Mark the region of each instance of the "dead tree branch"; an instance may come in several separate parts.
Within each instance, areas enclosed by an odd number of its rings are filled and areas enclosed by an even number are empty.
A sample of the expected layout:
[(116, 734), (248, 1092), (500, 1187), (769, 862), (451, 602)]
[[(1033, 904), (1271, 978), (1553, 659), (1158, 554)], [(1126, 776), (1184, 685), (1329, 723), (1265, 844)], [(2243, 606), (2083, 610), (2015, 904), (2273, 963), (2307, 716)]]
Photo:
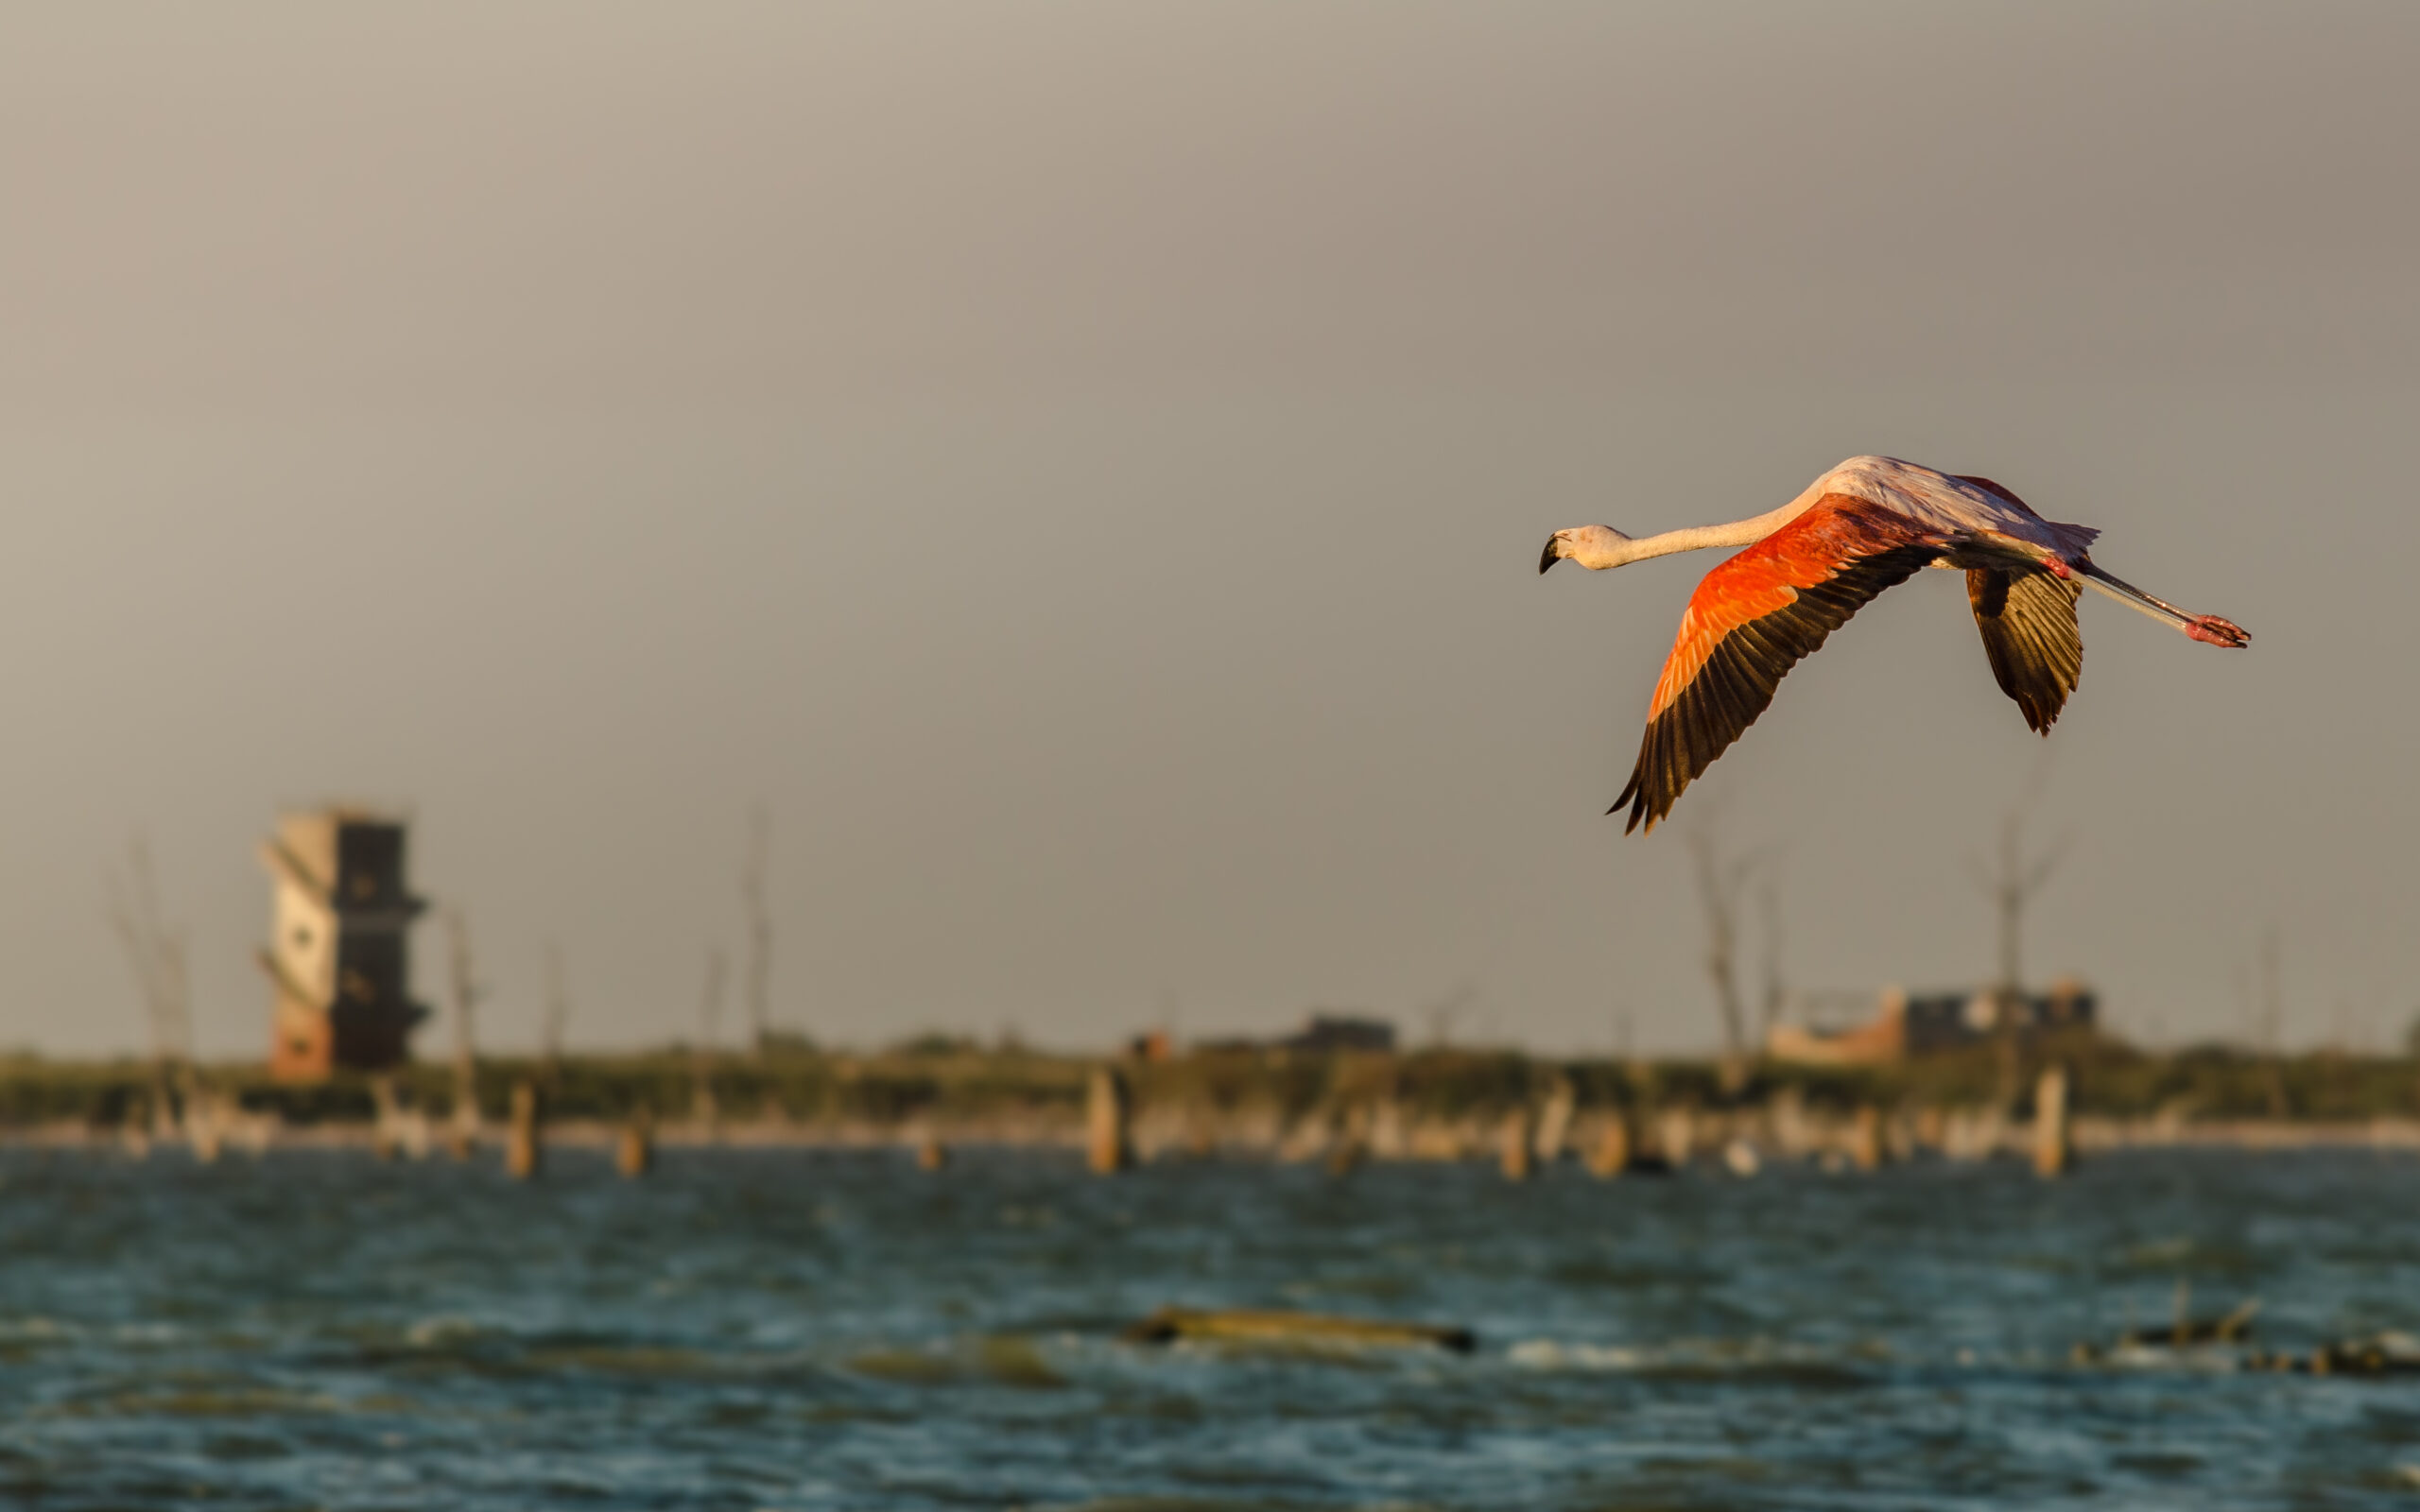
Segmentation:
[(547, 946), (545, 959), (545, 1005), (541, 1035), (541, 1079), (548, 1087), (553, 1087), (559, 1079), (564, 1028), (569, 1007), (560, 946), (550, 941)]
[(1779, 1022), (1788, 995), (1782, 969), (1782, 929), (1780, 894), (1777, 877), (1768, 873), (1760, 882), (1756, 891), (1761, 936), (1761, 1015), (1759, 1047), (1770, 1042), (1773, 1028)]
[(1714, 988), (1726, 1065), (1743, 1066), (1747, 1056), (1746, 1025), (1737, 969), (1739, 905), (1744, 888), (1768, 855), (1763, 847), (1736, 855), (1724, 855), (1715, 826), (1708, 820), (1686, 832), (1706, 926), (1704, 964)]
[(448, 905), (442, 914), (447, 941), (454, 1040), (453, 1048), (454, 1092), (452, 1118), (456, 1139), (466, 1143), (477, 1137), (481, 1121), (477, 1093), (475, 1040), (475, 1013), (485, 993), (476, 977), (466, 917), (458, 906)]
[(752, 809), (748, 848), (741, 876), (741, 889), (747, 916), (747, 951), (745, 964), (744, 1003), (751, 1050), (761, 1057), (767, 1043), (772, 929), (767, 899), (767, 874), (770, 839), (770, 814), (763, 804)]
[(725, 960), (720, 947), (709, 947), (705, 982), (700, 1007), (699, 1040), (692, 1056), (693, 1083), (693, 1111), (697, 1121), (710, 1129), (718, 1120), (718, 1107), (715, 1091), (715, 1045), (718, 1036), (725, 978)]
[(172, 1133), (180, 1121), (172, 1101), (172, 1086), (190, 1105), (197, 1100), (196, 1081), (191, 1066), (191, 1032), (185, 937), (182, 930), (165, 922), (159, 902), (154, 869), (147, 841), (138, 835), (131, 843), (124, 868), (112, 868), (105, 876), (105, 912), (136, 980), (151, 1036), (152, 1122), (162, 1134)]
[(1996, 987), (2002, 1004), (2014, 1005), (2023, 989), (2021, 949), (2025, 913), (2062, 864), (2072, 847), (2073, 832), (2064, 835), (2042, 854), (2027, 859), (2021, 832), (2026, 812), (2021, 804), (2011, 808), (2003, 817), (1997, 859), (1988, 864), (1979, 856), (1969, 856), (1969, 869), (1979, 889), (1993, 904), (1996, 918), (1998, 968)]

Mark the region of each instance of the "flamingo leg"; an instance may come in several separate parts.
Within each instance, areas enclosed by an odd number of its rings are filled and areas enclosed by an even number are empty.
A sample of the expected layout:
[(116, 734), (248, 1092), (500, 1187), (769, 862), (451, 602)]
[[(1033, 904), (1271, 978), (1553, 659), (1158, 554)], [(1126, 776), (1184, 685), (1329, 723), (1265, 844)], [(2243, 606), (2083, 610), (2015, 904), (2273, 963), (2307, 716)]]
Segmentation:
[(2087, 561), (2076, 564), (2078, 572), (2093, 589), (2201, 642), (2230, 648), (2243, 648), (2250, 643), (2249, 632), (2219, 616), (2193, 614), (2144, 592)]

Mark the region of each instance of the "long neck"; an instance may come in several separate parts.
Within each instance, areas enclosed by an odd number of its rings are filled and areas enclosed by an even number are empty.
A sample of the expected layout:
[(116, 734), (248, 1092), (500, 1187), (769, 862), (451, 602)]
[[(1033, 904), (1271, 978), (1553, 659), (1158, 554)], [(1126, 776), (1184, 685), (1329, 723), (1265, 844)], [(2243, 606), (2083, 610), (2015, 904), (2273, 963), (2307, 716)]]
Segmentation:
[(1804, 508), (1797, 500), (1778, 509), (1733, 523), (1675, 530), (1628, 541), (1622, 548), (1623, 558), (1633, 561), (1697, 549), (1742, 546), (1760, 541), (1796, 517)]

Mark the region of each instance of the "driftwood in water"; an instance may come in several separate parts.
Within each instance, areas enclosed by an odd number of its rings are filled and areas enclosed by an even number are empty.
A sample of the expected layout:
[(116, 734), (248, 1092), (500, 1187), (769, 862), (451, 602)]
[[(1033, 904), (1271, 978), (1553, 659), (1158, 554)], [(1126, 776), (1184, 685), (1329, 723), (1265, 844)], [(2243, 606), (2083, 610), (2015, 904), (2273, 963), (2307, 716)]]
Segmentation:
[(2284, 1370), (2301, 1370), (2316, 1375), (2407, 1376), (2420, 1374), (2420, 1339), (2393, 1332), (2323, 1345), (2301, 1359), (2282, 1354), (2252, 1359), (2253, 1367)]
[(1466, 1353), (1476, 1349), (1476, 1336), (1469, 1329), (1281, 1311), (1232, 1310), (1200, 1310), (1169, 1307), (1162, 1309), (1124, 1331), (1122, 1336), (1131, 1342), (1166, 1343), (1187, 1339), (1253, 1344), (1331, 1344), (1368, 1347), (1428, 1347)]
[(2227, 1314), (2215, 1317), (2195, 1318), (2189, 1315), (2189, 1289), (2179, 1286), (2175, 1316), (2168, 1325), (2124, 1330), (2111, 1346), (2104, 1348), (2086, 1342), (2077, 1344), (2070, 1355), (2079, 1363), (2092, 1363), (2120, 1351), (2185, 1348), (2242, 1342), (2249, 1337), (2253, 1322), (2262, 1306), (2260, 1298), (2248, 1298)]

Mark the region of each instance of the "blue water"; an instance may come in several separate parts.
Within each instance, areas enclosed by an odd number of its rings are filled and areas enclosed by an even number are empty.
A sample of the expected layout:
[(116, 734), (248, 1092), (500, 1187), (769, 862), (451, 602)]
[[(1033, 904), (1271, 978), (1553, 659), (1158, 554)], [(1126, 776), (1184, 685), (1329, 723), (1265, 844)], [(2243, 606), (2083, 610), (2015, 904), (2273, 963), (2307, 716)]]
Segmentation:
[[(1481, 1166), (1373, 1166), (1339, 1182), (1313, 1169), (1229, 1160), (1164, 1165), (1100, 1181), (1058, 1154), (965, 1152), (938, 1177), (891, 1153), (673, 1150), (643, 1183), (615, 1179), (599, 1154), (558, 1151), (539, 1183), (513, 1185), (490, 1164), (378, 1164), (365, 1155), (286, 1152), (199, 1169), (181, 1155), (0, 1154), (0, 1504), (60, 1508), (1689, 1507), (2420, 1506), (2420, 1382), (2226, 1371), (2224, 1352), (2162, 1368), (2074, 1366), (2071, 1344), (2167, 1317), (2180, 1278), (2205, 1314), (2259, 1296), (2261, 1342), (2293, 1348), (2389, 1327), (2420, 1331), (2420, 1162), (2406, 1155), (2170, 1153), (2110, 1157), (2052, 1186), (2014, 1166), (1916, 1165), (1860, 1178), (1797, 1169), (1599, 1184), (1567, 1168), (1513, 1188)], [(1291, 1353), (1119, 1343), (1118, 1327), (1164, 1303), (1304, 1308), (1473, 1326), (1478, 1352)]]

